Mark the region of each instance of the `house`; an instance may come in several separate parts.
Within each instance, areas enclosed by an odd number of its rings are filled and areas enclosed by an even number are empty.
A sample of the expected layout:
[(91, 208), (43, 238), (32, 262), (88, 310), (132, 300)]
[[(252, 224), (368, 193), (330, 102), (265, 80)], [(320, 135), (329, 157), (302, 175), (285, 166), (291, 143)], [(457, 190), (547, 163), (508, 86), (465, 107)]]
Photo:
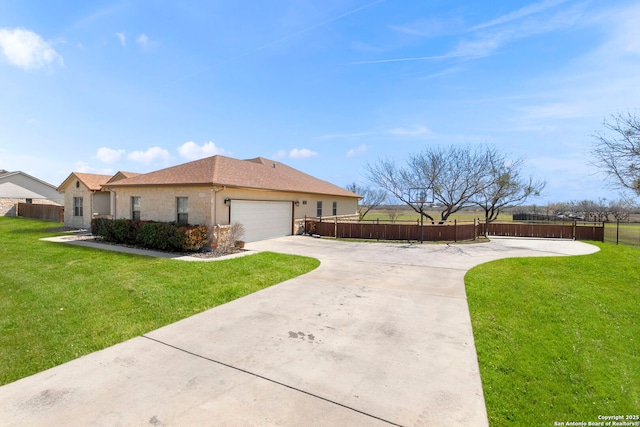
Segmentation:
[(16, 208), (18, 203), (48, 204), (53, 205), (61, 205), (63, 200), (54, 186), (30, 175), (20, 171), (11, 172), (4, 170), (0, 170), (0, 215), (5, 216), (16, 216), (17, 212)]
[(111, 195), (109, 191), (103, 190), (102, 185), (119, 180), (136, 176), (139, 174), (127, 172), (119, 172), (114, 175), (106, 175), (74, 172), (69, 175), (57, 189), (58, 192), (63, 194), (63, 202), (65, 207), (64, 224), (67, 227), (80, 228), (89, 228), (91, 223), (91, 219), (96, 216), (111, 216)]
[(212, 226), (241, 223), (245, 230), (244, 240), (249, 242), (298, 233), (301, 221), (307, 216), (352, 216), (357, 218), (357, 207), (359, 196), (347, 190), (299, 171), (282, 163), (262, 158), (241, 160), (218, 155), (149, 173), (116, 180), (107, 180), (101, 184), (101, 193), (111, 193), (111, 212), (114, 218), (174, 222)]

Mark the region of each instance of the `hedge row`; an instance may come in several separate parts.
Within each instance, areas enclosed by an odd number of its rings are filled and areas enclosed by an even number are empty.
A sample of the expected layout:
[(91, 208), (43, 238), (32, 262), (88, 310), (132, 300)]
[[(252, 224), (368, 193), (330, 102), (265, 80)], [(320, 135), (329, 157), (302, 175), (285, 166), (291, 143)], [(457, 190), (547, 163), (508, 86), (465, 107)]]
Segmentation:
[(198, 250), (207, 244), (208, 237), (208, 227), (200, 225), (179, 225), (175, 223), (144, 221), (137, 221), (125, 219), (117, 219), (113, 220), (101, 218), (94, 218), (91, 223), (92, 234), (100, 237), (107, 241), (120, 244), (134, 245), (157, 250), (179, 252)]

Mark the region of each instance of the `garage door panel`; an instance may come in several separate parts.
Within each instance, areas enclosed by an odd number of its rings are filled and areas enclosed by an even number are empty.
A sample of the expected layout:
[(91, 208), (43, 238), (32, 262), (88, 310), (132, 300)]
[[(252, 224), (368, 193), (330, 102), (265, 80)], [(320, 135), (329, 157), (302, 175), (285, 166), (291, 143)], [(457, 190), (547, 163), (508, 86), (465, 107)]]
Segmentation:
[(239, 223), (243, 225), (245, 229), (245, 233), (244, 240), (249, 242), (290, 235), (292, 228), (292, 202), (252, 201), (232, 200), (231, 205), (231, 223)]

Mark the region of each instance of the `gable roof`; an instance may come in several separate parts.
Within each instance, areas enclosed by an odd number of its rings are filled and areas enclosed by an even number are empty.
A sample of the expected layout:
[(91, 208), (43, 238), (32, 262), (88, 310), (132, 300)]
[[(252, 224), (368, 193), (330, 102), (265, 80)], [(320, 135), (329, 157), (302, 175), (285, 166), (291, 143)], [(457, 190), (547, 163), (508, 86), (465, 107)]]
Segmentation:
[(124, 179), (134, 177), (140, 175), (140, 173), (129, 172), (123, 171), (118, 171), (117, 173), (110, 178), (107, 182), (107, 184), (110, 183), (118, 181), (122, 179)]
[(224, 186), (232, 187), (330, 195), (359, 198), (359, 196), (345, 189), (292, 168), (282, 163), (258, 157), (253, 159), (241, 160), (218, 155), (187, 163), (107, 184), (105, 187), (146, 186), (199, 185)]
[(5, 170), (0, 170), (0, 197), (5, 198), (18, 198), (47, 199), (57, 202), (60, 198), (55, 186), (21, 171), (9, 172)]
[(89, 173), (72, 172), (63, 182), (56, 190), (60, 192), (74, 177), (85, 185), (89, 190), (94, 191), (102, 191), (102, 185), (107, 183), (112, 177), (112, 175), (91, 174)]

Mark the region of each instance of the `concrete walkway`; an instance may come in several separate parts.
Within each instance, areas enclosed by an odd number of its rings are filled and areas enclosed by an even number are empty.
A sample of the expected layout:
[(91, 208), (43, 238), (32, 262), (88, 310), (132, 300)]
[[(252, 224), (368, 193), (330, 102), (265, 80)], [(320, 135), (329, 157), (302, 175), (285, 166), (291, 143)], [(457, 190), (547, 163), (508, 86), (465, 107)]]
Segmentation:
[(504, 257), (578, 255), (596, 252), (598, 247), (572, 241), (497, 238), (486, 244), (428, 245), (351, 243), (294, 236), (249, 244), (247, 248), (313, 256), (321, 260), (321, 266), (314, 271), (144, 335), (21, 380), (0, 388), (0, 419), (5, 426), (91, 425), (122, 426), (134, 425), (197, 426), (279, 425), (290, 426), (371, 426), (382, 425), (425, 426), (487, 426), (487, 418), (463, 280), (469, 267)]

